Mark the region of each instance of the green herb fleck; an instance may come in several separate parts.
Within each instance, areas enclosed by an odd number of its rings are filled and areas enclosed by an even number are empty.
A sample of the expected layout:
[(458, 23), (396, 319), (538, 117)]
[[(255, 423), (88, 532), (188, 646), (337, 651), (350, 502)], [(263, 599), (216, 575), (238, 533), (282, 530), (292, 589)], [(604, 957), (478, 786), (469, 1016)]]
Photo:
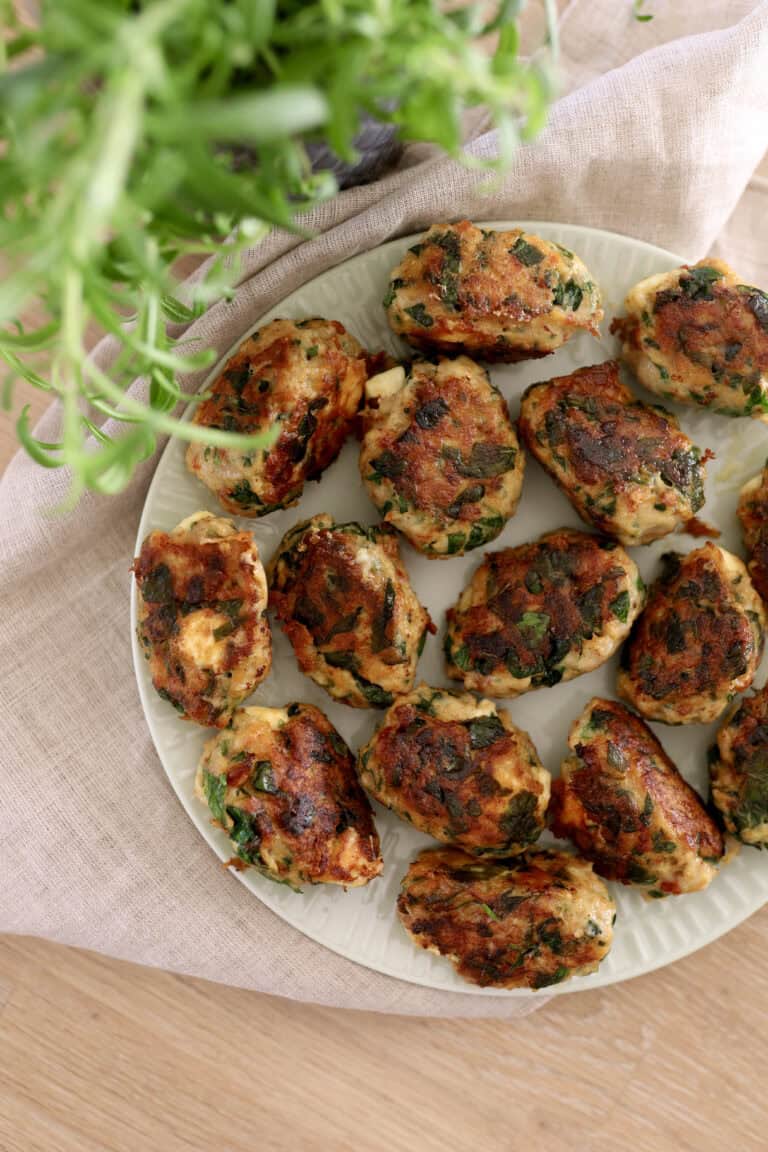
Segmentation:
[(423, 303), (420, 302), (405, 308), (404, 310), (420, 327), (428, 328), (433, 326), (434, 321)]
[(226, 774), (217, 775), (204, 768), (203, 773), (203, 788), (207, 804), (213, 817), (223, 824), (225, 820), (225, 799), (227, 787)]
[(517, 258), (522, 265), (526, 266), (533, 266), (539, 264), (544, 258), (543, 252), (527, 241), (521, 235), (516, 240), (509, 252)]

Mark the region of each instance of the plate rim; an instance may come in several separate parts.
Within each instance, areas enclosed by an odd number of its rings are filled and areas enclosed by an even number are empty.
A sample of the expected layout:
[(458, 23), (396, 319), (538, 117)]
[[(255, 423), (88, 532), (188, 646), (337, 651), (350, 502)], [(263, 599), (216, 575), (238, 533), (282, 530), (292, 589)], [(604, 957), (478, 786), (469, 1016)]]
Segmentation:
[[(396, 971), (386, 964), (374, 963), (350, 955), (348, 951), (329, 943), (268, 904), (240, 871), (231, 867), (227, 869), (268, 912), (321, 947), (346, 960), (391, 979), (441, 992), (472, 996), (523, 997), (547, 1000), (553, 996), (594, 991), (639, 978), (675, 963), (706, 947), (742, 924), (768, 901), (747, 908), (724, 926), (716, 923), (693, 943), (688, 942), (646, 963), (641, 971), (600, 978), (600, 969), (585, 977), (571, 979), (545, 989), (480, 987), (468, 983), (446, 988), (419, 977)], [(219, 848), (202, 805), (196, 805), (193, 796), (187, 796), (170, 769), (149, 706), (151, 684), (137, 637), (138, 598), (136, 580), (130, 574), (129, 613), (133, 669), (143, 714), (156, 753), (168, 782), (189, 819), (219, 860), (224, 863), (231, 853)], [(418, 239), (426, 229), (398, 236), (341, 260), (297, 286), (260, 314), (217, 359), (193, 395), (205, 389), (242, 342), (262, 325), (266, 316), (309, 284), (321, 285), (324, 279), (353, 264), (364, 262), (375, 252), (380, 253)], [(676, 268), (688, 262), (667, 249), (628, 234), (581, 224), (550, 220), (486, 220), (474, 216), (473, 223), (501, 230), (521, 228), (526, 232), (564, 228), (581, 235), (597, 236), (633, 246)], [(166, 458), (176, 447), (176, 439), (170, 436), (158, 458), (144, 498), (133, 553), (138, 556), (144, 538), (151, 529), (145, 522)], [(190, 421), (195, 403), (188, 401), (180, 420)]]

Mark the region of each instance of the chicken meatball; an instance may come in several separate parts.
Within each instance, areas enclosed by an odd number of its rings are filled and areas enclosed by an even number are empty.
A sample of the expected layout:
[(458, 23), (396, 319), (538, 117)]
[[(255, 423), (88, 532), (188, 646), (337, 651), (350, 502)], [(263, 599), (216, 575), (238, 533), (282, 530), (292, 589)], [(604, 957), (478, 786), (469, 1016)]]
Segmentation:
[(567, 496), (583, 520), (627, 546), (647, 544), (686, 524), (704, 504), (705, 467), (699, 449), (681, 432), (677, 419), (663, 408), (640, 403), (620, 380), (616, 361), (584, 368), (528, 388), (522, 400), (519, 428), (523, 442)]
[(294, 649), (301, 670), (335, 698), (358, 708), (390, 706), (396, 694), (412, 690), (417, 662), (431, 621), (412, 589), (400, 557), (396, 531), (387, 525), (368, 528), (355, 523), (336, 524), (330, 516), (321, 514), (295, 525), (285, 536), (269, 566), (270, 603)]
[(749, 555), (748, 569), (754, 585), (761, 597), (768, 602), (768, 464), (760, 474), (748, 482), (741, 490), (737, 513), (741, 524), (745, 547)]
[(311, 318), (303, 321), (274, 320), (245, 340), (228, 362), (193, 416), (196, 424), (243, 434), (257, 434), (279, 429), (276, 441), (267, 449), (231, 449), (190, 442), (186, 456), (187, 468), (213, 491), (226, 510), (245, 517), (258, 517), (297, 503), (306, 481), (316, 479), (335, 460), (352, 426), (367, 375), (365, 351), (339, 322)]
[(707, 259), (693, 266), (687, 266), (644, 279), (631, 290), (625, 301), (627, 316), (614, 320), (611, 328), (622, 340), (622, 355), (642, 383), (653, 392), (682, 403), (699, 405), (724, 415), (768, 419), (768, 295), (758, 289), (741, 283), (739, 278), (723, 261)]
[(615, 906), (604, 883), (593, 872), (591, 863), (559, 851), (536, 851), (505, 861), (478, 860), (450, 847), (422, 851), (410, 866), (403, 880), (397, 906), (400, 919), (415, 944), (450, 959), (459, 975), (473, 984), (503, 988), (525, 987), (539, 989), (558, 983), (572, 976), (593, 973), (611, 948)]
[(644, 886), (652, 897), (691, 892), (706, 888), (716, 874), (724, 848), (722, 835), (693, 788), (686, 782), (645, 723), (616, 701), (594, 698), (572, 726), (568, 742), (573, 754), (562, 764), (561, 775), (552, 785), (551, 824), (555, 836), (572, 839), (579, 852), (593, 862), (596, 872), (609, 879)]
[(207, 741), (196, 775), (195, 793), (209, 808), (215, 822), (226, 832), (234, 846), (237, 866), (250, 866), (271, 879), (296, 887), (304, 883), (362, 886), (378, 875), (383, 867), (372, 811), (356, 777), (352, 753), (323, 713), (310, 704), (292, 704), (286, 708), (243, 707), (234, 714), (230, 728)]
[(462, 680), (467, 688), (497, 696), (516, 696), (535, 688), (557, 684), (597, 668), (610, 658), (627, 635), (644, 601), (644, 589), (635, 563), (621, 547), (606, 539), (568, 528), (546, 534), (536, 542), (488, 553), (454, 608), (448, 610), (445, 646), (448, 676)]
[(486, 371), (465, 356), (454, 360), (441, 359), (437, 365), (425, 361), (414, 364), (407, 379), (403, 368), (395, 368), (367, 382), (368, 401), (359, 469), (370, 496), (385, 520), (397, 527), (420, 552), (433, 557), (446, 557), (472, 549), (495, 539), (516, 509), (522, 487), (524, 460), (504, 399), (491, 382)]
[(138, 639), (149, 666), (155, 690), (184, 717), (205, 726), (226, 727), (235, 708), (263, 681), (271, 668), (271, 635), (267, 617), (267, 583), (256, 543), (248, 531), (239, 532), (230, 521), (201, 510), (183, 521), (169, 533), (154, 531), (145, 540), (133, 566), (139, 592)]
[(667, 553), (663, 558), (663, 571), (650, 592), (648, 604), (624, 649), (618, 681), (618, 692), (647, 719), (670, 724), (709, 723), (719, 716), (735, 693), (746, 690), (753, 680), (762, 652), (765, 614), (742, 560), (710, 542), (686, 555)]
[(711, 800), (720, 815), (725, 829), (744, 843), (761, 847), (768, 844), (768, 686), (758, 692), (742, 700), (720, 728), (710, 755)]
[(489, 700), (477, 701), (472, 695), (451, 693), (422, 684), (411, 694), (397, 698), (369, 743), (359, 753), (359, 776), (365, 788), (374, 798), (427, 834), (475, 855), (510, 855), (522, 851), (538, 838), (543, 828), (549, 798), (550, 780), (527, 733), (515, 727), (507, 711), (498, 711)]
[(510, 362), (544, 356), (557, 350), (574, 334), (584, 329), (597, 337), (602, 313), (600, 294), (584, 264), (569, 250), (518, 229), (506, 232), (483, 230), (465, 220), (455, 224), (434, 224), (393, 271), (384, 304), (391, 329), (415, 347), (452, 354), (462, 352), (490, 361)]

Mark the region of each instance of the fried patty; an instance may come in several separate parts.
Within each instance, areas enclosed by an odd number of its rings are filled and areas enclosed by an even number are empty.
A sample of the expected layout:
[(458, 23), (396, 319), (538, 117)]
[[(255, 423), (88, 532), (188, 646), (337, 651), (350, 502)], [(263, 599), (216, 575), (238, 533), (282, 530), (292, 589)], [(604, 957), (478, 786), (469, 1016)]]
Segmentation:
[(286, 708), (243, 708), (235, 712), (230, 727), (207, 741), (195, 780), (195, 794), (208, 805), (215, 822), (230, 836), (238, 866), (250, 866), (271, 879), (296, 887), (304, 883), (361, 886), (380, 874), (383, 865), (371, 808), (357, 780), (352, 753), (323, 713), (310, 704), (292, 704)]
[(721, 818), (725, 829), (744, 843), (761, 847), (768, 844), (768, 688), (764, 687), (753, 695), (742, 700), (718, 730), (716, 742), (710, 753), (710, 771), (711, 799)]
[(671, 553), (664, 555), (662, 573), (649, 594), (648, 603), (623, 650), (618, 682), (618, 692), (646, 718), (668, 724), (707, 723), (717, 719), (734, 694), (747, 689), (753, 679), (762, 654), (765, 614), (742, 560), (710, 542), (686, 555)]
[(256, 543), (248, 531), (239, 532), (231, 522), (201, 510), (184, 520), (169, 533), (154, 531), (147, 536), (133, 566), (139, 592), (138, 639), (149, 667), (155, 690), (184, 717), (205, 726), (225, 727), (234, 710), (269, 673), (271, 662), (271, 634), (266, 616), (267, 584)]
[(551, 824), (554, 835), (572, 840), (580, 853), (593, 862), (595, 871), (606, 878), (645, 887), (654, 896), (691, 892), (706, 888), (714, 877), (724, 848), (722, 835), (695, 791), (683, 778), (647, 725), (622, 705), (612, 700), (593, 698), (571, 728), (568, 742), (573, 754), (562, 763), (561, 776), (552, 785)]
[(590, 863), (559, 851), (537, 851), (502, 862), (478, 860), (450, 847), (422, 851), (410, 866), (403, 880), (397, 906), (400, 919), (415, 944), (450, 959), (459, 975), (473, 984), (503, 988), (525, 987), (540, 989), (595, 970), (610, 950), (615, 907), (604, 883), (594, 874)]
[(304, 321), (274, 320), (243, 341), (193, 415), (196, 424), (243, 434), (263, 433), (276, 427), (280, 434), (270, 448), (241, 450), (190, 443), (186, 456), (187, 467), (215, 494), (225, 509), (240, 516), (259, 517), (297, 503), (307, 480), (317, 479), (336, 458), (352, 427), (367, 376), (366, 352), (339, 322), (312, 318)]
[(685, 525), (704, 504), (705, 467), (700, 451), (680, 429), (676, 418), (661, 407), (645, 405), (620, 381), (618, 362), (610, 361), (530, 386), (522, 398), (519, 432), (527, 448), (561, 488), (584, 521), (627, 546), (649, 543)]
[(448, 676), (462, 680), (467, 688), (497, 696), (515, 696), (535, 688), (557, 684), (597, 668), (611, 657), (626, 636), (644, 601), (644, 588), (635, 563), (621, 547), (607, 539), (568, 528), (545, 534), (536, 542), (488, 553), (455, 606), (448, 611), (445, 644)]
[(527, 848), (542, 832), (549, 798), (550, 779), (528, 734), (515, 727), (507, 711), (498, 711), (489, 700), (479, 701), (467, 694), (456, 694), (422, 685), (409, 694), (397, 698), (368, 744), (359, 751), (359, 776), (368, 793), (419, 830), (474, 855), (511, 855)]
[(708, 258), (696, 264), (649, 277), (634, 286), (625, 300), (626, 317), (615, 319), (610, 328), (622, 340), (622, 356), (648, 390), (678, 402), (703, 406), (724, 415), (768, 419), (768, 294), (744, 283), (725, 262)]
[(762, 598), (768, 601), (768, 465), (760, 474), (745, 484), (740, 493), (737, 514), (741, 524), (745, 547), (749, 555), (748, 568), (753, 584)]
[(584, 264), (569, 250), (518, 229), (504, 232), (478, 228), (465, 220), (455, 224), (433, 224), (392, 272), (384, 304), (391, 329), (417, 348), (454, 354), (462, 352), (490, 361), (511, 362), (551, 354), (579, 330), (599, 335), (598, 325), (603, 316), (600, 293)]
[(357, 523), (336, 524), (329, 515), (321, 514), (298, 524), (286, 534), (269, 565), (270, 603), (294, 649), (301, 670), (335, 698), (355, 707), (389, 707), (396, 694), (412, 690), (418, 660), (431, 620), (412, 589), (400, 557), (397, 534), (388, 524), (367, 528)]
[(452, 360), (413, 363), (407, 378), (402, 370), (391, 370), (385, 375), (403, 386), (372, 395), (365, 411), (365, 428), (360, 457), (360, 472), (369, 494), (385, 520), (400, 530), (412, 545), (427, 556), (444, 557), (460, 554), (493, 540), (516, 510), (522, 487), (524, 460), (505, 402), (484, 369), (465, 356)]

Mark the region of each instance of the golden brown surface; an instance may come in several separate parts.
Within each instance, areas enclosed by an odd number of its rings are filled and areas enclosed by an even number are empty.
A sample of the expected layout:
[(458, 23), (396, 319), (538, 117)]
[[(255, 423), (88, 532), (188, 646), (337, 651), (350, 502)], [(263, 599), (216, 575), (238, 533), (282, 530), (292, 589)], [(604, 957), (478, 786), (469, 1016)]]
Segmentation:
[(398, 916), (416, 944), (450, 958), (459, 974), (470, 982), (484, 986), (541, 988), (594, 971), (610, 949), (615, 908), (607, 889), (587, 862), (558, 851), (534, 851), (506, 862), (479, 861), (453, 848), (425, 849), (413, 861), (403, 879), (398, 904)]
[(187, 467), (213, 491), (226, 510), (242, 516), (260, 516), (296, 503), (307, 480), (316, 479), (337, 456), (352, 427), (367, 374), (365, 351), (338, 321), (311, 319), (302, 321), (274, 320), (245, 340), (211, 387), (212, 395), (198, 406), (193, 420), (198, 424), (246, 434), (267, 430), (279, 423), (280, 435), (269, 450), (233, 450), (191, 443), (186, 452)]
[(574, 755), (565, 760), (552, 788), (551, 823), (554, 835), (573, 841), (579, 852), (592, 861), (596, 872), (609, 879), (645, 886), (654, 896), (704, 889), (716, 875), (716, 864), (725, 850), (722, 836), (693, 788), (684, 780), (650, 729), (637, 717), (616, 701), (594, 698), (573, 724), (568, 741)]
[(734, 693), (746, 690), (752, 682), (762, 654), (765, 612), (741, 560), (710, 542), (686, 555), (665, 553), (662, 572), (649, 594), (648, 603), (622, 652), (617, 691), (647, 719), (673, 724), (711, 722), (720, 715)]
[(710, 753), (711, 798), (723, 821), (726, 830), (749, 845), (768, 845), (768, 688), (764, 687), (753, 695), (742, 699), (718, 730), (716, 742)]
[(543, 829), (551, 782), (528, 735), (514, 725), (508, 713), (467, 694), (453, 694), (421, 684), (411, 695), (400, 697), (385, 715), (381, 725), (359, 755), (359, 773), (364, 786), (374, 798), (427, 834), (475, 855), (508, 855), (520, 851), (537, 839)]
[(618, 362), (610, 361), (530, 386), (523, 396), (518, 430), (525, 444), (567, 496), (582, 518), (596, 529), (619, 540), (625, 546), (650, 543), (684, 525), (703, 506), (705, 469), (699, 451), (680, 429), (676, 417), (660, 408), (642, 404), (619, 378)]
[(768, 296), (760, 290), (745, 284), (724, 261), (710, 259), (645, 279), (630, 291), (624, 303), (628, 316), (614, 320), (610, 328), (622, 341), (622, 355), (645, 386), (656, 393), (682, 403), (697, 404), (723, 414), (768, 419)]
[(515, 695), (534, 688), (550, 686), (592, 670), (606, 661), (625, 638), (643, 602), (644, 591), (636, 565), (620, 546), (603, 538), (568, 528), (546, 534), (532, 543), (488, 553), (454, 607), (448, 610), (445, 646), (448, 676), (463, 680), (466, 687), (493, 695)]
[(430, 623), (429, 615), (416, 599), (400, 557), (397, 534), (388, 524), (365, 529), (356, 523), (337, 525), (329, 515), (321, 514), (296, 525), (284, 537), (269, 565), (270, 605), (294, 649), (301, 670), (337, 699), (358, 708), (390, 706), (395, 694), (409, 691), (413, 686), (418, 658)]
[(207, 741), (194, 785), (197, 798), (207, 804), (215, 821), (231, 838), (237, 863), (254, 868), (270, 878), (299, 888), (303, 883), (325, 883), (353, 886), (365, 884), (381, 872), (382, 862), (372, 811), (356, 777), (354, 759), (348, 747), (322, 712), (310, 704), (291, 704), (285, 709), (250, 707), (236, 710), (229, 728)]
[(385, 519), (399, 529), (417, 549), (431, 556), (457, 555), (493, 540), (516, 509), (522, 486), (524, 461), (504, 397), (491, 383), (486, 371), (466, 357), (432, 363), (414, 362), (404, 387), (365, 408), (365, 428), (360, 457), (360, 471), (370, 497)]
[(763, 599), (768, 600), (768, 466), (761, 473), (746, 484), (742, 489), (739, 500), (737, 514), (741, 524), (745, 547), (749, 555), (748, 568), (754, 586)]
[(156, 531), (148, 534), (133, 567), (140, 594), (138, 636), (156, 691), (184, 717), (205, 726), (226, 727), (234, 708), (267, 676), (271, 666), (271, 634), (266, 616), (267, 598), (266, 579), (255, 542), (250, 532), (239, 532), (231, 522), (200, 511), (180, 523), (171, 533)]
[(512, 361), (548, 355), (581, 329), (597, 335), (602, 313), (599, 291), (582, 262), (568, 250), (518, 229), (507, 231), (488, 231), (465, 221), (433, 224), (391, 273), (389, 289), (384, 303), (391, 328), (415, 347), (455, 354), (462, 352), (490, 361)]

